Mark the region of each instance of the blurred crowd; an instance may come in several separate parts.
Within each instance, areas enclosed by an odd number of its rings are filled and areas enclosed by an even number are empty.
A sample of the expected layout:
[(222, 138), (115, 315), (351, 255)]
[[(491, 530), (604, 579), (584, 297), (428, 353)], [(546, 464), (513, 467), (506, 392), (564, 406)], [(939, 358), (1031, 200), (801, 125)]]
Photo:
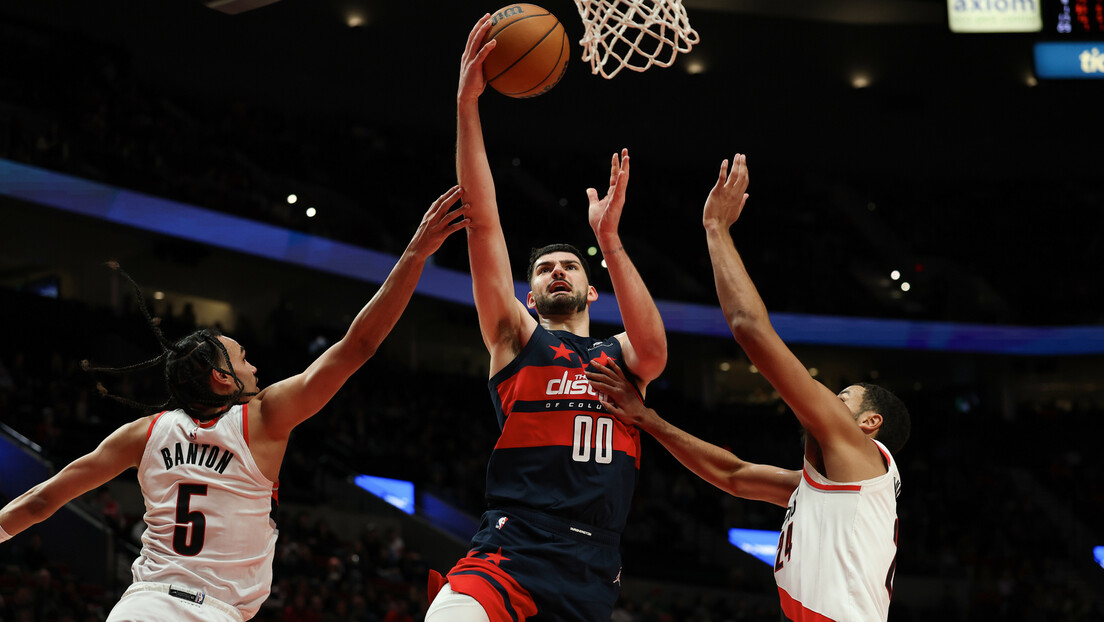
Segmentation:
[[(0, 66), (0, 157), (387, 252), (400, 253), (420, 211), (454, 180), (453, 136), (431, 128), (342, 113), (316, 114), (236, 99), (212, 101), (186, 89), (169, 90), (143, 82), (128, 51), (72, 33), (59, 33), (0, 17), (0, 56), (27, 60)], [(1077, 267), (1102, 263), (1098, 217), (1099, 187), (1073, 179), (1062, 183), (1062, 204), (1049, 206), (1055, 195), (1053, 180), (1028, 180), (1008, 196), (1000, 195), (1001, 184), (941, 179), (939, 187), (886, 177), (873, 185), (820, 171), (794, 170), (783, 160), (755, 169), (754, 195), (771, 208), (752, 210), (746, 220), (754, 235), (740, 236), (741, 251), (773, 311), (1016, 324), (1076, 324), (1101, 322), (1104, 290)], [(713, 180), (715, 162), (652, 153), (651, 173), (634, 175), (621, 234), (658, 298), (711, 304), (715, 299), (697, 211)], [(505, 136), (491, 153), (506, 237), (518, 253), (551, 241), (545, 235), (586, 245), (594, 238), (586, 222), (583, 189), (603, 183), (605, 160), (517, 147), (519, 136)], [(1025, 236), (1051, 249), (1035, 258), (1035, 267), (1054, 266), (1050, 274), (1052, 305), (1035, 305), (1015, 272), (991, 264), (993, 256), (1016, 255)], [(975, 237), (979, 209), (996, 215), (1048, 204), (1052, 227), (1040, 232), (1027, 221), (999, 219), (982, 246)], [(467, 269), (463, 247), (445, 246), (434, 259), (446, 268)], [(893, 267), (901, 270), (913, 293), (904, 296), (885, 278)], [(290, 205), (285, 198), (293, 192), (308, 198), (320, 216), (306, 217), (303, 204)], [(608, 288), (608, 278), (599, 269), (595, 284)], [(654, 224), (663, 219), (663, 237), (656, 240)]]
[[(905, 395), (914, 414), (913, 437), (899, 458), (903, 481), (898, 583), (939, 584), (940, 598), (923, 606), (896, 604), (893, 619), (969, 620), (998, 614), (1002, 620), (1092, 620), (1103, 614), (1098, 591), (1104, 570), (1092, 564), (1089, 551), (1071, 551), (1062, 532), (1075, 523), (1095, 528), (1104, 506), (1100, 483), (1104, 470), (1093, 456), (1102, 421), (1099, 404), (1027, 404), (1008, 420), (978, 405), (967, 417), (946, 393)], [(415, 372), (391, 361), (372, 359), (370, 373), (355, 376), (336, 399), (294, 434), (282, 474), (281, 499), (322, 508), (336, 500), (317, 480), (320, 472), (368, 473), (407, 479), (475, 516), (481, 513), (484, 469), (497, 432), (483, 377)], [(776, 620), (776, 606), (759, 602), (774, 591), (770, 567), (747, 556), (735, 561), (701, 544), (722, 542), (729, 527), (777, 529), (783, 509), (734, 499), (695, 478), (645, 435), (642, 469), (623, 545), (626, 576), (667, 585), (643, 601), (627, 598), (621, 607), (624, 620)], [(154, 345), (143, 319), (133, 308), (121, 312), (1, 289), (0, 304), (8, 325), (20, 325), (0, 350), (0, 420), (42, 447), (42, 456), (60, 466), (94, 447), (108, 432), (139, 413), (95, 395), (93, 378), (79, 368), (78, 360), (91, 355), (119, 362), (142, 360)], [(336, 535), (323, 519), (281, 515), (274, 591), (259, 620), (417, 620), (426, 608), (424, 552), (406, 549), (400, 530), (365, 527), (355, 539)], [(712, 409), (661, 381), (649, 393), (650, 404), (694, 433), (754, 461), (799, 468), (798, 425), (782, 403), (770, 397)], [(68, 619), (41, 607), (70, 608), (73, 620), (98, 619), (110, 607), (118, 585), (86, 585), (65, 573), (65, 560), (43, 560), (33, 529), (0, 548), (5, 570), (0, 589), (6, 620)], [(310, 343), (287, 335), (249, 341), (251, 359), (263, 363), (270, 378), (287, 376), (311, 360)], [(132, 546), (141, 530), (141, 517), (122, 513), (110, 490), (91, 492), (84, 501)], [(115, 392), (139, 400), (156, 401), (163, 396), (155, 373), (107, 381)], [(714, 588), (729, 597), (686, 596), (679, 584)], [(162, 322), (166, 333), (177, 336), (192, 329), (183, 319), (169, 317)], [(1059, 427), (1077, 434), (1041, 434)]]
[[(218, 111), (142, 85), (132, 74), (131, 59), (118, 49), (0, 19), (0, 57), (24, 59), (0, 66), (0, 157), (382, 250), (398, 253), (414, 223), (409, 189), (425, 186), (425, 146), (441, 139), (356, 118), (305, 118), (235, 102)], [(1103, 545), (1104, 471), (1097, 457), (1104, 405), (1074, 399), (1017, 405), (1013, 413), (984, 402), (964, 411), (952, 391), (904, 394), (914, 414), (913, 438), (899, 458), (903, 480), (898, 581), (939, 595), (919, 605), (894, 605), (891, 620), (1104, 620), (1102, 574), (1088, 550), (1070, 549), (1071, 533), (1087, 531)], [(281, 486), (283, 500), (326, 508), (329, 492), (316, 481), (319, 473), (366, 473), (406, 479), (476, 516), (481, 512), (486, 461), (498, 433), (483, 376), (407, 370), (393, 361), (373, 359), (325, 409), (297, 430), (288, 449)], [(731, 499), (684, 470), (656, 443), (645, 437), (643, 465), (623, 544), (626, 574), (668, 586), (619, 603), (617, 622), (777, 620), (770, 567), (749, 557), (736, 563), (701, 544), (723, 541), (728, 527), (778, 529), (781, 508)], [(7, 328), (0, 344), (0, 421), (40, 446), (42, 456), (58, 467), (93, 448), (109, 431), (138, 414), (99, 396), (78, 361), (89, 356), (114, 365), (151, 358), (153, 342), (135, 308), (107, 309), (0, 288), (0, 317)], [(395, 622), (420, 619), (426, 609), (424, 552), (407, 548), (400, 530), (365, 528), (354, 537), (336, 535), (323, 520), (281, 515), (273, 594), (256, 619), (282, 622), (343, 620)], [(765, 236), (747, 242), (747, 261), (759, 268), (800, 265), (807, 271), (761, 281), (762, 293), (778, 311), (812, 299), (822, 314), (865, 315), (873, 309), (915, 317), (986, 321), (1026, 320), (1000, 304), (975, 306), (956, 289), (938, 290), (927, 307), (890, 309), (857, 282), (838, 276), (862, 241), (853, 221), (837, 213), (781, 209), (761, 217)], [(119, 586), (80, 580), (62, 560), (43, 554), (39, 529), (0, 545), (0, 620), (101, 621), (118, 596)], [(776, 397), (761, 396), (721, 408), (659, 381), (649, 391), (649, 403), (680, 425), (753, 461), (800, 469), (797, 424)], [(499, 176), (501, 203), (548, 202), (549, 207), (504, 220), (508, 239), (521, 238), (524, 229), (553, 229), (561, 239), (592, 239), (583, 217), (568, 218), (541, 179), (575, 176), (579, 163), (549, 160)], [(251, 318), (238, 335), (270, 380), (299, 372), (312, 357), (311, 343), (294, 318)], [(669, 260), (681, 242), (658, 243), (643, 236), (632, 239), (649, 274), (657, 297), (712, 302), (709, 266)], [(1098, 322), (1103, 304), (1089, 304), (1101, 289), (1072, 275), (1055, 275), (1054, 291), (1085, 303), (1045, 305), (1053, 322)], [(83, 500), (121, 539), (133, 544), (142, 517), (124, 513), (108, 488)], [(151, 402), (163, 398), (156, 374), (111, 380), (113, 392)], [(328, 218), (310, 220), (283, 199), (296, 188), (312, 188)], [(664, 207), (685, 205), (660, 182), (634, 179), (634, 191)], [(430, 176), (444, 183), (453, 177), (451, 154), (429, 159)], [(193, 316), (165, 316), (164, 332), (179, 336), (195, 327)], [(831, 192), (796, 189), (781, 199), (797, 206)], [(440, 264), (466, 267), (463, 247), (442, 248)], [(685, 595), (679, 582), (713, 588), (729, 596)], [(367, 171), (389, 183), (350, 185)], [(1104, 245), (1084, 247), (1089, 264)], [(758, 188), (782, 187), (760, 176)], [(633, 224), (626, 218), (626, 238), (634, 238)], [(329, 327), (331, 343), (344, 327)], [(784, 236), (786, 262), (777, 261)], [(370, 215), (357, 207), (372, 202)]]

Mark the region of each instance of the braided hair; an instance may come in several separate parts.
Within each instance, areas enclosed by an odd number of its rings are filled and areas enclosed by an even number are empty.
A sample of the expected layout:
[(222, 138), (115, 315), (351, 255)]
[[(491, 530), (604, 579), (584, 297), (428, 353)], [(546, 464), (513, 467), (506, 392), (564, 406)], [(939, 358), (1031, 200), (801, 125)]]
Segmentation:
[[(220, 332), (210, 328), (199, 329), (172, 343), (165, 337), (160, 327), (160, 319), (151, 316), (139, 286), (116, 262), (108, 262), (108, 267), (122, 275), (131, 285), (137, 297), (138, 305), (162, 350), (158, 356), (144, 362), (122, 367), (94, 367), (86, 359), (80, 364), (85, 371), (120, 375), (164, 365), (163, 374), (169, 397), (160, 404), (146, 404), (112, 394), (101, 383), (97, 383), (97, 389), (101, 396), (109, 398), (131, 407), (151, 412), (179, 408), (195, 419), (206, 421), (216, 418), (255, 392), (246, 392), (243, 382), (237, 377), (224, 344), (219, 340)], [(228, 375), (233, 379), (236, 391), (225, 395), (216, 393), (211, 387), (209, 378), (212, 370)]]

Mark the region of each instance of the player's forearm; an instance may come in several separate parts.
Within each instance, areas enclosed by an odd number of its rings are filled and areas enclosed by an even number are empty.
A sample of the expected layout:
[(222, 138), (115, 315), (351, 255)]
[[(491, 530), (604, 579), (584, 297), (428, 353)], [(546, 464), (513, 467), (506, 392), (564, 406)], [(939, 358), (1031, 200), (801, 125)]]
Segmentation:
[(603, 254), (608, 269), (624, 327), (630, 341), (640, 360), (648, 366), (655, 367), (651, 371), (635, 369), (638, 374), (645, 373), (652, 376), (648, 381), (659, 375), (664, 367), (667, 359), (667, 340), (662, 318), (652, 297), (635, 266), (625, 253), (624, 248), (619, 245)]
[(351, 324), (345, 338), (348, 343), (355, 346), (358, 358), (365, 361), (374, 354), (400, 318), (415, 290), (425, 264), (426, 257), (416, 250), (412, 243), (404, 252), (380, 288), (372, 298), (361, 310)]
[(738, 494), (732, 484), (732, 476), (744, 463), (734, 454), (694, 436), (676, 427), (656, 415), (641, 427), (655, 438), (683, 465), (704, 480), (715, 486), (732, 494)]
[(464, 188), (464, 201), (470, 205), (469, 214), (471, 221), (467, 228), (469, 265), (471, 269), (474, 297), (485, 339), (496, 344), (503, 335), (499, 334), (503, 320), (513, 313), (516, 302), (509, 258), (498, 212), (493, 178), (484, 145), (478, 108), (478, 100), (460, 102), (458, 111), (456, 166), (459, 184)]
[(715, 283), (719, 301), (730, 328), (737, 341), (754, 336), (770, 327), (767, 310), (751, 279), (735, 246), (728, 228), (718, 225), (706, 227), (707, 242), (713, 268)]
[(478, 100), (462, 101), (458, 104), (457, 122), (456, 169), (458, 183), (465, 191), (464, 200), (471, 204), (471, 214), (473, 225), (477, 226), (493, 218), (496, 223), (498, 219), (494, 182), (485, 147), (478, 107)]
[(48, 518), (57, 508), (50, 508), (44, 499), (37, 495), (38, 486), (25, 493), (12, 501), (0, 511), (0, 525), (8, 535), (14, 536), (28, 528)]

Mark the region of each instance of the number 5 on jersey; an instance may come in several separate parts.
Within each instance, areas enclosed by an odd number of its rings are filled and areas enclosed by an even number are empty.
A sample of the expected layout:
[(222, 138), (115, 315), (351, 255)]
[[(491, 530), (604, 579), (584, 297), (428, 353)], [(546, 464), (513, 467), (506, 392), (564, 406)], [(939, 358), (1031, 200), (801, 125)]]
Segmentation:
[(574, 418), (572, 459), (577, 462), (589, 462), (591, 458), (591, 449), (594, 448), (594, 462), (601, 464), (611, 464), (613, 457), (613, 437), (614, 423), (611, 417), (598, 417), (597, 421), (589, 415), (581, 414)]
[[(206, 523), (206, 518), (203, 513), (190, 509), (191, 496), (206, 496), (208, 486), (205, 484), (179, 484), (178, 491), (176, 518), (176, 526), (173, 533), (173, 549), (182, 556), (194, 556), (199, 553), (203, 546)], [(189, 540), (189, 524), (191, 528), (191, 536)]]

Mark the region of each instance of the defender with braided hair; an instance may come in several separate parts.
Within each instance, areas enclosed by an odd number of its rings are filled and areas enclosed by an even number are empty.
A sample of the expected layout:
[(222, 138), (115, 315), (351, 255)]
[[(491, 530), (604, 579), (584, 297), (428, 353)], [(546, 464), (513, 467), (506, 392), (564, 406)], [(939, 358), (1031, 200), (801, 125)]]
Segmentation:
[(319, 356), (305, 371), (260, 390), (255, 368), (246, 358), (246, 349), (234, 339), (204, 328), (172, 343), (165, 338), (156, 319), (151, 317), (138, 287), (125, 272), (118, 270), (134, 287), (142, 308), (163, 352), (149, 361), (121, 368), (96, 368), (84, 362), (85, 369), (99, 373), (121, 374), (162, 365), (168, 397), (161, 405), (145, 405), (112, 395), (100, 384), (100, 393), (132, 406), (158, 412), (121, 426), (93, 450), (0, 509), (0, 542), (51, 516), (66, 503), (135, 466), (146, 506), (142, 551), (131, 567), (134, 581), (110, 613), (110, 622), (249, 620), (269, 595), (277, 531), (271, 516), (282, 460), (293, 428), (319, 411), (374, 353), (400, 317), (414, 291), (426, 261), (449, 235), (468, 226), (467, 205), (449, 209), (464, 193), (456, 185), (431, 204), (406, 249), (378, 291), (354, 319), (345, 336)]

